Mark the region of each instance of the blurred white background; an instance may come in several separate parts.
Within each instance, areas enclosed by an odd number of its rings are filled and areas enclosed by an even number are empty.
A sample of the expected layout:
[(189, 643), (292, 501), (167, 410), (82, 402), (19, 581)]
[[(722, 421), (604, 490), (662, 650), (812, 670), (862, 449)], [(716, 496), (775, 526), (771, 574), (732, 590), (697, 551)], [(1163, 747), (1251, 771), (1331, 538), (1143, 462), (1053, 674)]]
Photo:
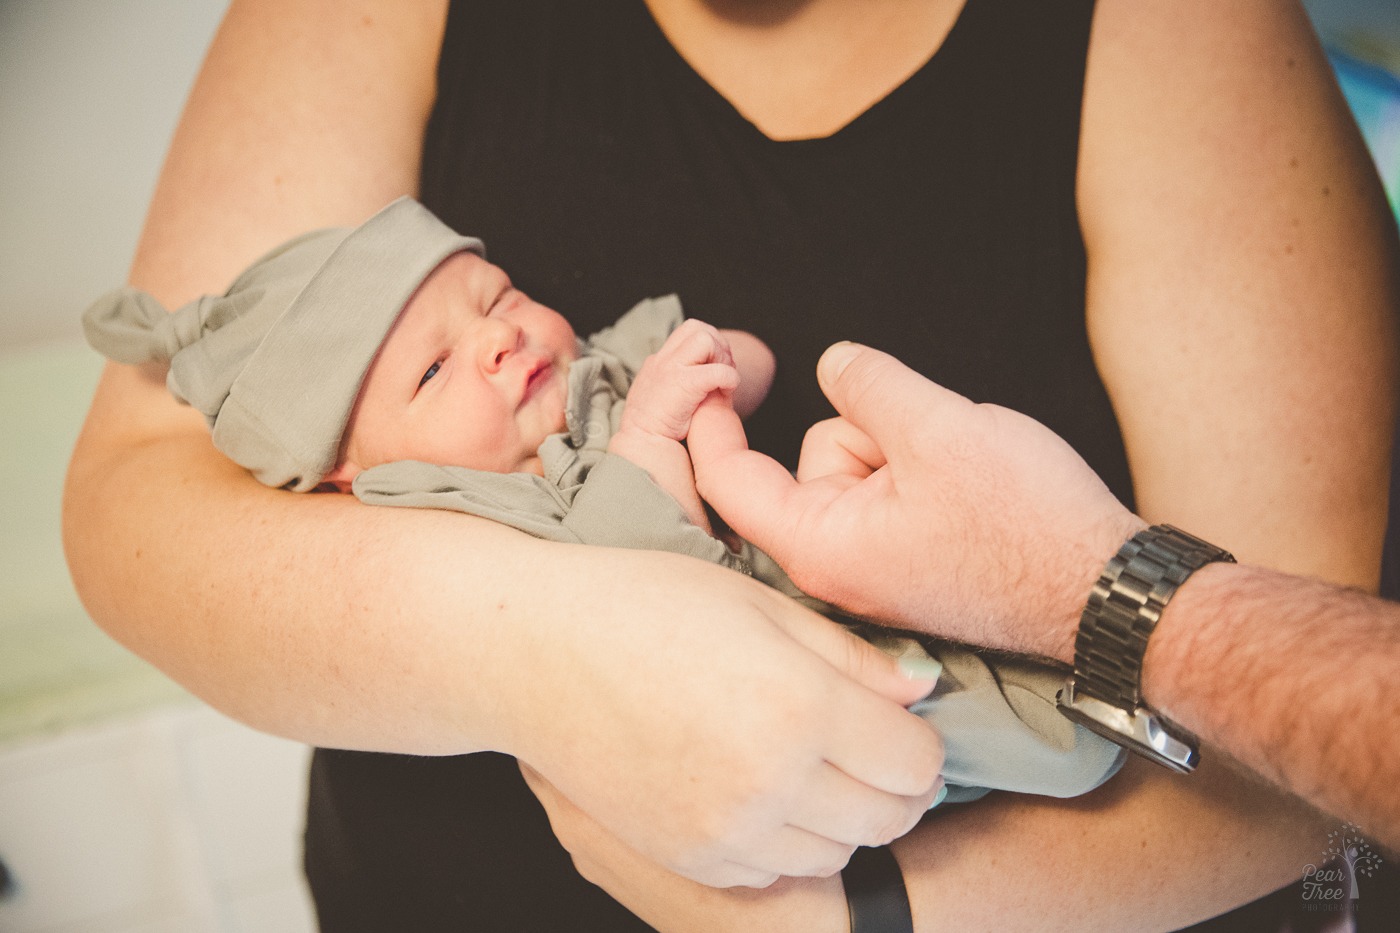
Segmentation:
[(123, 283), (151, 192), (188, 88), (226, 5), (226, 0), (0, 0), (0, 349), (51, 338), (78, 338), (78, 315), (100, 293)]

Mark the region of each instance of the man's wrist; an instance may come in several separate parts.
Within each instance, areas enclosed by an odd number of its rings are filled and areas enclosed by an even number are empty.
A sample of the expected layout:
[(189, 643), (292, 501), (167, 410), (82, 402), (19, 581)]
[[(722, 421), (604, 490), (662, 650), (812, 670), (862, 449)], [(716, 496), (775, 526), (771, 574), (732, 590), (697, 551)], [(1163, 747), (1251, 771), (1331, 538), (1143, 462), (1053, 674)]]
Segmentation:
[(1179, 712), (1173, 697), (1181, 695), (1175, 690), (1177, 679), (1172, 673), (1183, 663), (1189, 663), (1196, 631), (1182, 621), (1200, 616), (1196, 606), (1210, 603), (1212, 594), (1227, 584), (1231, 577), (1239, 573), (1239, 565), (1217, 562), (1202, 567), (1183, 583), (1165, 609), (1144, 654), (1141, 675), (1141, 686), (1144, 702), (1174, 718)]
[(1075, 644), (1084, 608), (1108, 560), (1131, 538), (1148, 527), (1148, 523), (1133, 513), (1123, 510), (1122, 514), (1104, 520), (1082, 547), (1074, 551), (1078, 556), (1078, 566), (1065, 588), (1065, 595), (1060, 601), (1060, 610), (1053, 614), (1054, 623), (1046, 645), (1038, 652), (1067, 665), (1074, 665)]
[(1143, 700), (1142, 671), (1146, 651), (1163, 613), (1179, 588), (1198, 570), (1214, 562), (1234, 563), (1231, 553), (1170, 525), (1156, 525), (1133, 536), (1104, 567), (1082, 614), (1076, 640), (1073, 673), (1058, 697), (1059, 710), (1067, 717), (1101, 735), (1172, 770), (1185, 773), (1194, 769), (1199, 760), (1197, 737)]

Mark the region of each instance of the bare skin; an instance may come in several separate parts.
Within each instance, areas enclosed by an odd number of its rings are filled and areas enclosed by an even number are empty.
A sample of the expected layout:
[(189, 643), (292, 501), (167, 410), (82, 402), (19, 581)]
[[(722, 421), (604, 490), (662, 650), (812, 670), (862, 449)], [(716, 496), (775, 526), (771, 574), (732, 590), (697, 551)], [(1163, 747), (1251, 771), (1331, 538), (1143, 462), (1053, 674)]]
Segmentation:
[[(912, 690), (882, 661), (735, 576), (662, 556), (551, 547), (461, 516), (359, 509), (330, 497), (278, 497), (219, 460), (200, 421), (173, 405), (155, 379), (109, 366), (75, 456), (67, 494), (66, 542), (76, 582), (93, 616), (122, 641), (222, 708), (264, 729), (324, 744), (439, 754), (494, 747), (520, 755), (639, 861), (608, 890), (671, 912), (729, 910), (730, 902), (676, 896), (649, 871), (722, 883), (762, 883), (779, 870), (832, 871), (840, 849), (780, 830), (841, 811), (854, 825), (821, 827), (826, 841), (892, 837), (911, 823), (942, 755), (900, 716)], [(1229, 5), (1101, 1), (1090, 55), (1079, 205), (1090, 250), (1090, 323), (1099, 362), (1123, 423), (1144, 516), (1167, 515), (1261, 563), (1373, 586), (1385, 452), (1374, 387), (1392, 378), (1381, 313), (1391, 274), (1371, 235), (1383, 216), (1364, 180), (1364, 158), (1300, 20), (1261, 0)], [(176, 136), (131, 277), (169, 305), (217, 288), (264, 249), (304, 228), (357, 222), (397, 194), (412, 193), (442, 21), (441, 6), (258, 3), (235, 2)], [(1203, 775), (1186, 790), (1150, 773), (1124, 779), (1112, 803), (989, 802), (972, 818), (936, 819), (899, 844), (921, 924), (983, 929), (1033, 914), (1045, 928), (1109, 926), (1186, 923), (1263, 893), (1295, 876), (1317, 847), (1308, 814), (1275, 806), (1266, 792), (1229, 774)], [(773, 15), (726, 19), (726, 5), (656, 0), (652, 11), (682, 54), (763, 130), (778, 139), (828, 134), (887, 93), (939, 46), (960, 5), (892, 0), (753, 3)], [(571, 648), (602, 708), (631, 711), (618, 721), (561, 722), (544, 686), (560, 675), (556, 608), (591, 586), (616, 615)], [(795, 887), (829, 924), (845, 917), (837, 879), (739, 897), (754, 927), (813, 929), (785, 897)], [(850, 752), (881, 718), (900, 734), (899, 748), (857, 749), (889, 766), (834, 790), (825, 771), (802, 763)], [(788, 685), (779, 713), (732, 715), (757, 670)], [(700, 762), (656, 741), (679, 717), (717, 754)], [(1163, 847), (1182, 823), (1214, 827), (1195, 860)], [(546, 561), (558, 570), (527, 593), (504, 589), (500, 581)], [(1106, 904), (1095, 881), (1110, 871), (1135, 886)], [(676, 772), (707, 775), (698, 794), (674, 800)], [(1243, 91), (1260, 79), (1300, 91), (1259, 101)], [(637, 654), (637, 644), (656, 644), (656, 619), (670, 624), (667, 655)], [(448, 554), (492, 553), (491, 566), (465, 569)], [(601, 745), (582, 749), (562, 736), (594, 729)], [(1201, 417), (1164, 419), (1155, 398)], [(678, 615), (674, 588), (698, 594), (690, 609)], [(1326, 497), (1285, 494), (1300, 485), (1330, 490)], [(1165, 186), (1174, 179), (1199, 199), (1193, 205)], [(1274, 148), (1226, 145), (1238, 133)], [(1187, 496), (1209, 485), (1219, 502)], [(882, 55), (846, 54), (874, 42)], [(1218, 144), (1188, 158), (1199, 140)], [(1216, 55), (1214, 43), (1247, 53)], [(1074, 860), (1045, 861), (1048, 848)]]
[(652, 479), (679, 503), (689, 522), (713, 534), (708, 515), (697, 491), (690, 458), (684, 444), (695, 411), (714, 393), (741, 416), (753, 410), (755, 394), (766, 391), (775, 369), (772, 354), (756, 337), (743, 332), (721, 331), (692, 318), (671, 335), (659, 351), (646, 359), (630, 390), (619, 430), (610, 441), (608, 450), (647, 470)]

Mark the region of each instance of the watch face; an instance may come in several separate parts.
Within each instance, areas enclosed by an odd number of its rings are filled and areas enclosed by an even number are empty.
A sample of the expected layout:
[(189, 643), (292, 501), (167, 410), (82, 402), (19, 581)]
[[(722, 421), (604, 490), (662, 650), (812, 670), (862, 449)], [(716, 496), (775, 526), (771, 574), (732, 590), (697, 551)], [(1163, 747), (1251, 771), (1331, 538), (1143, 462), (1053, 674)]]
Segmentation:
[(1102, 737), (1118, 744), (1125, 749), (1177, 773), (1191, 773), (1199, 763), (1199, 754), (1196, 749), (1182, 746), (1178, 757), (1172, 757), (1161, 752), (1149, 745), (1144, 745), (1104, 724), (1090, 717), (1080, 714), (1069, 717)]
[(1189, 773), (1200, 763), (1196, 737), (1142, 707), (1129, 711), (1075, 691), (1072, 677), (1057, 698), (1061, 713), (1104, 738), (1177, 773)]

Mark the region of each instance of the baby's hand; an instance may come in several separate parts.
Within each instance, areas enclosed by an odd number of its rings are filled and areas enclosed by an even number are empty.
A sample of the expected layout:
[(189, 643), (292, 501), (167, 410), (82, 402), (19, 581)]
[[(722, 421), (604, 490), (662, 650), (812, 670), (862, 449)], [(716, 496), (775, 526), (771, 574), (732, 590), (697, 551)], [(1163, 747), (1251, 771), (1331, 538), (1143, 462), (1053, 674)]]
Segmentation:
[(609, 443), (609, 452), (624, 458), (647, 471), (654, 481), (678, 501), (690, 522), (709, 533), (713, 532), (695, 486), (689, 455), (682, 443), (689, 433), (691, 421), (698, 407), (717, 391), (728, 405), (740, 378), (728, 342), (716, 328), (695, 320), (687, 320), (669, 337), (657, 353), (647, 358), (632, 384), (618, 431)]
[(696, 320), (686, 320), (666, 341), (658, 352), (646, 359), (630, 390), (618, 433), (636, 432), (678, 442), (686, 439), (692, 416), (701, 403), (713, 392), (732, 393), (739, 383), (739, 374), (728, 342), (716, 328)]

